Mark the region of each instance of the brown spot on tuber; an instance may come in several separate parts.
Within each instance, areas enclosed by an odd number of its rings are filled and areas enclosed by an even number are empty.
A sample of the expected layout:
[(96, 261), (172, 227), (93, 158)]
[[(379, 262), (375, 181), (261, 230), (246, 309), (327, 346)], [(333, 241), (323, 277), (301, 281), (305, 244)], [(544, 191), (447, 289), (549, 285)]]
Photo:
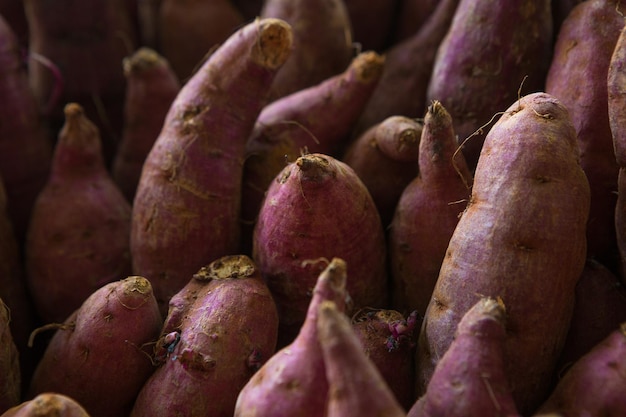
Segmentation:
[(256, 273), (256, 268), (254, 262), (248, 256), (242, 255), (235, 255), (231, 256), (225, 256), (200, 269), (193, 277), (195, 280), (208, 281), (214, 279), (234, 279), (250, 277)]
[(293, 35), (291, 27), (288, 23), (280, 19), (274, 18), (257, 19), (258, 42), (255, 45), (252, 55), (253, 59), (260, 65), (272, 69), (280, 68), (291, 53), (291, 49), (293, 44)]
[(354, 59), (353, 66), (355, 68), (357, 79), (361, 82), (367, 84), (378, 80), (382, 73), (384, 67), (385, 57), (373, 51), (370, 51), (361, 53)]

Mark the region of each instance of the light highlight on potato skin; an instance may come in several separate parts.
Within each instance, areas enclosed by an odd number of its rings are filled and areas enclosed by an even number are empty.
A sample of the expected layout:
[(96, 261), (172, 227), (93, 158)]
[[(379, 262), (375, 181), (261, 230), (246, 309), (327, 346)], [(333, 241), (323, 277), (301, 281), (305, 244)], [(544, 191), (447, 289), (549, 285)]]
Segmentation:
[(487, 135), (475, 174), (470, 202), (453, 233), (424, 321), (418, 347), (418, 385), (423, 392), (437, 362), (449, 347), (458, 322), (479, 296), (501, 297), (509, 311), (505, 352), (507, 363), (506, 373), (517, 404), (522, 413), (532, 410), (547, 393), (559, 353), (564, 343), (573, 309), (575, 286), (584, 266), (586, 249), (585, 233), (589, 211), (590, 197), (589, 185), (580, 163), (575, 131), (566, 108), (555, 98), (544, 93), (532, 93), (514, 102)]

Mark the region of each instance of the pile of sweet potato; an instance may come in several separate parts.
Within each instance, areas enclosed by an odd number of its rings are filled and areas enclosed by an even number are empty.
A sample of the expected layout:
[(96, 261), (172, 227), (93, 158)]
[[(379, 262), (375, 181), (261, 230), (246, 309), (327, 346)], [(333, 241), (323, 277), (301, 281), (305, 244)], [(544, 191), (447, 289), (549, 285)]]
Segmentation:
[(0, 416), (203, 417), (256, 417), (615, 416), (626, 415), (626, 8), (619, 0), (193, 0), (56, 0), (0, 0), (0, 140)]

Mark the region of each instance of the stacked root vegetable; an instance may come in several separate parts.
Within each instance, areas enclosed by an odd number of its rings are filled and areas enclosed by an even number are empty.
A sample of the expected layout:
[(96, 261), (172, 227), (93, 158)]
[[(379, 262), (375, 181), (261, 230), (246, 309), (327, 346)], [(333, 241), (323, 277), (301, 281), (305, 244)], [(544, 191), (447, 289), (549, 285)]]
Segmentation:
[(626, 10), (619, 0), (194, 0), (1, 0), (0, 5), (0, 89), (6, 105), (0, 107), (0, 416), (188, 417), (517, 416), (626, 416), (626, 167)]

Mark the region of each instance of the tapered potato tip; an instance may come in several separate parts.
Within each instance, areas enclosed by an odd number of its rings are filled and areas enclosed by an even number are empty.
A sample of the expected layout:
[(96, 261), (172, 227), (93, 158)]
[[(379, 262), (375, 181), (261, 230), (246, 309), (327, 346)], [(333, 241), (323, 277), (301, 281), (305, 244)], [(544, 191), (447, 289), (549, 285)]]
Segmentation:
[(288, 23), (281, 19), (275, 18), (257, 18), (256, 22), (258, 29), (258, 40), (253, 51), (253, 57), (256, 62), (268, 68), (275, 69), (282, 66), (291, 53), (293, 42), (293, 35), (291, 27)]

